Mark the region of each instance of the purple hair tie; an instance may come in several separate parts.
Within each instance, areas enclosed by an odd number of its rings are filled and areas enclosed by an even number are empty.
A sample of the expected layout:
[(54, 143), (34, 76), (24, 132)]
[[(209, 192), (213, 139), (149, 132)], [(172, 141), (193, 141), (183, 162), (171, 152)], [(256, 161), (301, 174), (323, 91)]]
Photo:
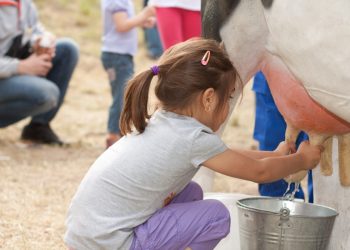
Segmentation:
[(159, 71), (159, 67), (156, 65), (155, 65), (151, 67), (151, 69), (153, 73), (153, 75), (158, 75)]

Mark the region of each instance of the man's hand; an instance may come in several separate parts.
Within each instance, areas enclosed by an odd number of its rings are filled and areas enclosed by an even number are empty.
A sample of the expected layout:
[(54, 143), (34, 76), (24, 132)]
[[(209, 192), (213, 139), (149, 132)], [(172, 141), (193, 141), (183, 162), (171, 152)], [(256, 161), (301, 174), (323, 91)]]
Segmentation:
[(34, 53), (31, 56), (26, 59), (20, 61), (19, 64), (18, 69), (18, 73), (22, 75), (45, 76), (47, 75), (49, 71), (52, 67), (51, 59), (51, 55), (47, 54), (44, 54), (39, 56)]
[(50, 56), (51, 60), (55, 57), (56, 47), (56, 38), (53, 34), (49, 33), (45, 33), (44, 35), (38, 37), (32, 47), (34, 53), (37, 53), (39, 50), (42, 40), (46, 40), (45, 41), (46, 44), (49, 40), (49, 45), (47, 49), (47, 54)]

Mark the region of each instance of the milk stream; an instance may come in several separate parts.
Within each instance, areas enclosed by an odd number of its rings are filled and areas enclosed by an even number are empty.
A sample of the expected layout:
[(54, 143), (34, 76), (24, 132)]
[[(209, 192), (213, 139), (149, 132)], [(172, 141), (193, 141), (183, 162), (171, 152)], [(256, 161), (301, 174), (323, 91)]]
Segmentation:
[(288, 200), (293, 201), (295, 197), (295, 195), (299, 190), (300, 186), (300, 182), (295, 182), (294, 189), (295, 190), (291, 190), (291, 183), (293, 182), (288, 182), (288, 185), (286, 190), (282, 197), (283, 200)]

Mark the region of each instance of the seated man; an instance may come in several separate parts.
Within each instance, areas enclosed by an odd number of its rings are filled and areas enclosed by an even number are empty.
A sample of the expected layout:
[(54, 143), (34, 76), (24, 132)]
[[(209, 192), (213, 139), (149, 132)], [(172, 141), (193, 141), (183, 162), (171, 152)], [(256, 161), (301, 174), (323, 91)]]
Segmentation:
[[(63, 143), (59, 137), (52, 131), (50, 124), (61, 106), (70, 80), (78, 60), (78, 50), (76, 46), (72, 41), (65, 39), (55, 41), (54, 36), (46, 32), (40, 23), (37, 18), (37, 12), (32, 0), (24, 0), (20, 1), (10, 0), (0, 0), (0, 128), (8, 126), (27, 117), (31, 116), (32, 118), (29, 124), (25, 126), (22, 132), (21, 139), (28, 140), (39, 143), (54, 144), (62, 145)], [(44, 37), (49, 39), (49, 45), (47, 49), (43, 51), (39, 42), (43, 42)]]
[[(278, 110), (272, 96), (266, 80), (261, 71), (254, 76), (253, 89), (256, 94), (256, 110), (254, 134), (254, 139), (258, 141), (260, 150), (272, 151), (278, 146), (281, 141), (284, 141), (285, 137), (286, 124), (283, 117)], [(259, 184), (259, 192), (261, 196), (282, 197), (286, 190), (287, 190), (288, 184), (285, 180), (280, 180), (270, 183)], [(313, 201), (313, 195), (312, 174), (310, 169), (308, 176), (308, 200), (311, 204)], [(308, 136), (303, 132), (301, 132), (298, 137), (296, 144), (298, 145), (303, 141), (308, 139)], [(305, 199), (304, 191), (300, 187), (299, 191), (295, 193), (295, 198)], [(291, 189), (289, 193), (295, 188), (295, 183), (291, 184)]]

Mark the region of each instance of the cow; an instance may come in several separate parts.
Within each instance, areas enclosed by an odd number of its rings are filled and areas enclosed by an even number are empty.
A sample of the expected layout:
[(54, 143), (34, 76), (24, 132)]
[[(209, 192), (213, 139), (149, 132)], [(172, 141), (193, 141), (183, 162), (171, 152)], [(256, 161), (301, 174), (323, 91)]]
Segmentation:
[[(324, 145), (326, 149), (322, 156), (321, 169), (316, 168), (313, 172), (317, 177), (314, 181), (315, 195), (315, 202), (330, 206), (338, 210), (339, 216), (335, 223), (330, 241), (330, 249), (350, 249), (349, 221), (350, 213), (348, 202), (350, 197), (350, 119), (350, 1), (346, 0), (329, 1), (323, 0), (202, 0), (202, 24), (203, 36), (222, 42), (240, 76), (243, 83), (247, 83), (254, 74), (261, 70), (266, 77), (274, 99), (277, 106), (287, 123), (286, 140), (294, 141), (299, 130), (305, 130), (310, 136), (310, 143)], [(336, 181), (336, 177), (326, 177), (320, 174), (331, 175), (333, 170), (331, 166), (332, 162), (340, 166), (333, 171), (339, 172), (341, 185)], [(304, 177), (304, 173), (292, 177), (290, 181), (299, 181)], [(338, 136), (338, 145), (332, 145), (334, 135)], [(334, 150), (338, 150), (338, 155), (331, 155), (332, 146)]]
[[(202, 0), (202, 24), (203, 36), (222, 42), (240, 76), (243, 83), (247, 83), (255, 73), (261, 70), (265, 75), (275, 102), (279, 110), (287, 123), (286, 140), (295, 142), (297, 136), (301, 130), (306, 131), (310, 138), (310, 143), (318, 145), (323, 144), (326, 148), (321, 161), (321, 170), (324, 175), (332, 175), (332, 136), (338, 136), (339, 161), (340, 183), (344, 186), (350, 186), (350, 41), (350, 0), (339, 0), (331, 2), (326, 0), (296, 0), (292, 1), (278, 0)], [(300, 181), (306, 175), (305, 171), (290, 177), (289, 181)]]

